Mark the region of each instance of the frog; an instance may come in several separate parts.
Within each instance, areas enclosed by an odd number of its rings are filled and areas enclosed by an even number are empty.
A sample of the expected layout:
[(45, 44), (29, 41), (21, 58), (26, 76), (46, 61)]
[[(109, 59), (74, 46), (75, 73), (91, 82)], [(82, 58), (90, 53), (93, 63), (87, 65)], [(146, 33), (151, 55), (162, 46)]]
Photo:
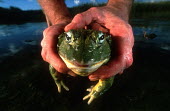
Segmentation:
[[(111, 46), (112, 42), (111, 35), (110, 35), (101, 31), (89, 29), (73, 29), (75, 30), (70, 30), (59, 35), (58, 38), (58, 42), (56, 48), (59, 55), (69, 69), (72, 71), (77, 75), (84, 77), (84, 76), (88, 76), (102, 66), (107, 64), (111, 57)], [(82, 99), (84, 100), (88, 100), (87, 104), (90, 104), (97, 98), (106, 92), (112, 85), (114, 80), (114, 76), (112, 76), (112, 77), (104, 79), (99, 79), (96, 85), (86, 89), (90, 92)], [(58, 92), (61, 93), (62, 88), (69, 92), (69, 88), (66, 85), (62, 79), (60, 75), (61, 73), (56, 70), (55, 69), (52, 65), (49, 65), (49, 67), (50, 73), (58, 89)]]

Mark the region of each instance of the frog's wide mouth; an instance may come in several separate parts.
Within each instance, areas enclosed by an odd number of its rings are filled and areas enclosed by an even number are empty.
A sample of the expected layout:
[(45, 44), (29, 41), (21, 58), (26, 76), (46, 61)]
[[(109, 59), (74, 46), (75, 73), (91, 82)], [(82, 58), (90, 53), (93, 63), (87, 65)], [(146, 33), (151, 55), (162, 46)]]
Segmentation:
[(86, 76), (95, 71), (102, 65), (108, 61), (108, 59), (105, 59), (101, 61), (97, 62), (93, 64), (87, 65), (89, 64), (80, 64), (77, 62), (72, 62), (66, 59), (60, 55), (60, 56), (65, 63), (69, 69), (70, 69), (75, 73), (81, 76)]
[[(93, 65), (88, 65), (88, 64), (80, 64), (78, 62), (70, 62), (71, 63), (74, 64), (75, 66), (77, 66), (77, 67), (89, 67)], [(68, 61), (69, 62), (69, 61)]]

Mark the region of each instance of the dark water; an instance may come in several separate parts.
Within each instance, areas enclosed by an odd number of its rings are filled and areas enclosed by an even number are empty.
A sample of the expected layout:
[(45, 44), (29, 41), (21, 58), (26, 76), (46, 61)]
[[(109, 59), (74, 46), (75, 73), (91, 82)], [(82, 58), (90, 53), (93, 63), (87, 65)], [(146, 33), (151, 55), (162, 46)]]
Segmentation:
[[(133, 111), (170, 111), (170, 86), (169, 88), (170, 80), (170, 70), (169, 66), (170, 62), (170, 21), (166, 21), (136, 20), (132, 20), (131, 24), (132, 24), (134, 32), (135, 37), (134, 56), (134, 64), (121, 75), (117, 75), (115, 81), (113, 85), (104, 95), (100, 97), (89, 106), (82, 99), (87, 93), (85, 90), (90, 86), (91, 82), (89, 82), (87, 78), (79, 77), (74, 78), (66, 75), (65, 83), (69, 86), (70, 90), (69, 92), (63, 91), (63, 94), (58, 94), (56, 87), (49, 73), (48, 68), (48, 64), (43, 61), (40, 55), (41, 48), (39, 44), (42, 38), (42, 30), (45, 29), (46, 25), (45, 23), (30, 23), (19, 25), (0, 25), (0, 111), (70, 111)], [(143, 37), (145, 32), (148, 36), (150, 34), (155, 34), (157, 38), (151, 39), (147, 39)]]
[(25, 23), (27, 24), (15, 25), (0, 25), (0, 55), (1, 53), (0, 58), (2, 58), (6, 56), (9, 56), (18, 52), (24, 48), (24, 46), (29, 45), (39, 45), (42, 36), (42, 32), (44, 28), (45, 30), (46, 24), (44, 23)]

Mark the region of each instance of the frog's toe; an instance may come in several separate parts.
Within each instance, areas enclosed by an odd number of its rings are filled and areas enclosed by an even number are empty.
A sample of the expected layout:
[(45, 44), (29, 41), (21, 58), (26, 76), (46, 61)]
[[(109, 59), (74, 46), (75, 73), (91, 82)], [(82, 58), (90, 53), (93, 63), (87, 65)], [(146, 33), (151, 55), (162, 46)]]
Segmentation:
[(61, 93), (61, 89), (62, 87), (67, 91), (69, 91), (69, 89), (64, 83), (61, 79), (60, 81), (55, 81), (56, 84), (58, 89), (58, 92)]
[(63, 81), (62, 82), (61, 84), (66, 91), (69, 91), (69, 88), (65, 85)]
[(101, 95), (111, 87), (113, 82), (114, 77), (112, 77), (107, 79), (101, 80), (99, 80), (99, 81), (95, 86), (88, 89), (87, 90), (87, 91), (91, 92), (82, 99), (84, 100), (89, 99), (88, 102), (88, 104), (91, 104), (93, 100), (100, 96)]
[(90, 88), (86, 89), (86, 91), (91, 92), (94, 86), (92, 85)]
[(62, 87), (67, 91), (69, 91), (69, 88), (65, 85), (63, 81), (60, 73), (56, 70), (54, 68), (52, 65), (49, 65), (49, 67), (50, 73), (58, 89), (58, 92), (61, 93), (61, 89)]
[[(98, 97), (99, 96), (95, 96), (98, 95), (98, 92), (90, 88), (88, 89), (87, 89), (90, 93), (83, 98), (83, 100), (85, 100), (89, 99), (88, 102), (88, 104), (92, 104), (91, 103), (94, 99)], [(91, 90), (91, 91), (90, 92), (90, 90)]]

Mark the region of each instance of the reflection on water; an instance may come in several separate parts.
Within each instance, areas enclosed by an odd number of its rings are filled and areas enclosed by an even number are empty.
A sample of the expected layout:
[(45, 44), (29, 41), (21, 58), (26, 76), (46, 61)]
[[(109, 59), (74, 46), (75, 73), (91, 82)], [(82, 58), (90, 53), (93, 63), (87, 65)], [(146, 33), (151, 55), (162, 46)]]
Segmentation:
[[(155, 43), (155, 45), (159, 45), (161, 47), (163, 44), (164, 46), (167, 45), (167, 47), (170, 43), (170, 21), (160, 21), (144, 20), (132, 20), (132, 22), (135, 38), (136, 42), (140, 42), (139, 41), (147, 43)], [(157, 37), (155, 39), (151, 40), (147, 40), (143, 37), (144, 33), (152, 34), (156, 34)]]
[(0, 55), (1, 53), (0, 58), (2, 57), (11, 55), (16, 53), (22, 49), (26, 45), (35, 45), (39, 44), (41, 39), (42, 39), (42, 31), (47, 27), (46, 24), (47, 23), (25, 23), (27, 24), (15, 25), (0, 25)]
[[(170, 103), (169, 95), (170, 93), (170, 86), (169, 88), (170, 80), (170, 72), (169, 68), (170, 60), (170, 21), (159, 21), (137, 20), (132, 20), (132, 24), (135, 37), (134, 56), (134, 62), (132, 66), (128, 69), (124, 71), (123, 75), (117, 75), (114, 83), (112, 88), (102, 96), (96, 100), (93, 104), (89, 106), (84, 102), (82, 100), (83, 96), (87, 94), (85, 90), (90, 84), (87, 78), (66, 76), (66, 85), (68, 85), (71, 91), (67, 92), (64, 92), (61, 94), (56, 93), (56, 87), (49, 73), (48, 68), (48, 64), (43, 61), (40, 55), (40, 42), (42, 38), (42, 30), (46, 28), (46, 23), (30, 23), (19, 25), (0, 25), (0, 111), (81, 111), (124, 111), (128, 110), (137, 111), (142, 111), (146, 110), (151, 111), (169, 111), (170, 109), (169, 103)], [(158, 36), (153, 39), (146, 39), (144, 36), (145, 31), (148, 34), (154, 33)]]
[[(154, 20), (156, 21), (148, 20), (132, 20), (132, 24), (135, 37), (135, 42), (136, 44), (141, 43), (146, 43), (144, 44), (140, 44), (144, 46), (141, 47), (148, 47), (150, 45), (161, 48), (161, 49), (169, 51), (170, 49), (170, 21), (163, 21), (157, 20), (159, 21)], [(144, 34), (152, 34), (157, 36), (153, 39), (148, 39), (144, 37)]]
[[(42, 39), (42, 31), (47, 27), (46, 24), (47, 23), (25, 23), (27, 24), (15, 25), (0, 25), (0, 53), (1, 53), (0, 57), (18, 52), (24, 45), (34, 45), (39, 44), (41, 39)], [(136, 42), (142, 42), (150, 44), (151, 43), (160, 47), (163, 49), (168, 50), (170, 49), (170, 21), (158, 21), (146, 20), (136, 19), (131, 21), (132, 23), (130, 24), (132, 24)], [(156, 34), (157, 37), (156, 38), (151, 40), (146, 40), (148, 39), (144, 38), (144, 33), (149, 34)]]

